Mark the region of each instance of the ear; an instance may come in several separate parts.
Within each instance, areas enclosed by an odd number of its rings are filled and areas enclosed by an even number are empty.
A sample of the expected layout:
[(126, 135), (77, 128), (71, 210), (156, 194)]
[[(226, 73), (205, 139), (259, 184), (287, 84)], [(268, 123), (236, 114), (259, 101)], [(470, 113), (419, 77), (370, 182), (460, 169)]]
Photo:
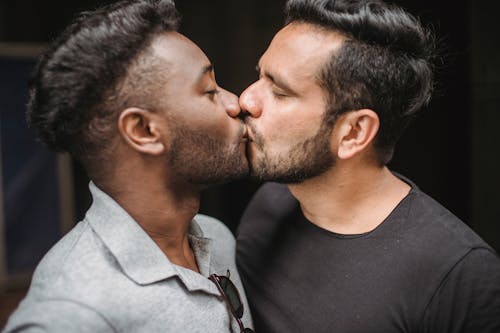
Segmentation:
[(373, 141), (379, 129), (380, 124), (378, 115), (373, 110), (367, 109), (362, 109), (355, 111), (349, 112), (338, 119), (338, 145), (337, 154), (340, 159), (348, 159), (353, 157), (366, 149)]
[(162, 119), (156, 114), (152, 112), (143, 109), (132, 107), (124, 110), (120, 115), (118, 121), (118, 128), (121, 135), (126, 142), (135, 150), (142, 153), (156, 156), (164, 153), (166, 149), (165, 144), (162, 140), (162, 130), (161, 123)]

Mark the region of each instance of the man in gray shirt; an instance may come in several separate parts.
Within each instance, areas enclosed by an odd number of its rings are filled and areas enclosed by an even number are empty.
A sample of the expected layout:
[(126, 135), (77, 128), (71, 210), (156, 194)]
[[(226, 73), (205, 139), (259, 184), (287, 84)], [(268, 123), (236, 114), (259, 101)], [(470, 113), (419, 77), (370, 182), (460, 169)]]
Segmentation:
[(40, 140), (53, 150), (69, 152), (82, 163), (91, 179), (90, 188), (94, 202), (82, 221), (50, 250), (36, 269), (28, 295), (8, 321), (5, 332), (250, 332), (251, 320), (241, 284), (235, 265), (235, 241), (229, 230), (217, 220), (197, 214), (201, 192), (207, 185), (227, 181), (247, 174), (248, 166), (245, 156), (246, 128), (238, 117), (240, 111), (237, 97), (217, 86), (212, 65), (203, 52), (191, 41), (177, 32), (178, 16), (172, 1), (139, 0), (119, 2), (80, 16), (69, 26), (40, 59), (30, 83), (28, 121), (38, 132)]

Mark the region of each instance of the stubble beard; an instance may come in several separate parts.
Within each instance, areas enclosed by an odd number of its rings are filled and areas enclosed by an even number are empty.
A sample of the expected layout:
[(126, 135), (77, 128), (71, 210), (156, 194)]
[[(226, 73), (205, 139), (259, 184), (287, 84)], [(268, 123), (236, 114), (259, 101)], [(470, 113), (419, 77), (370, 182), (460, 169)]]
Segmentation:
[(172, 170), (186, 181), (192, 184), (205, 185), (211, 185), (220, 184), (239, 179), (248, 175), (249, 170), (247, 161), (241, 151), (238, 142), (230, 146), (227, 143), (206, 134), (179, 128), (175, 130), (175, 136), (170, 148), (169, 163)]
[(320, 175), (333, 166), (335, 162), (334, 156), (330, 150), (330, 141), (332, 126), (323, 122), (315, 135), (297, 143), (287, 152), (277, 156), (271, 156), (265, 149), (266, 141), (257, 131), (253, 130), (254, 138), (254, 149), (258, 150), (260, 154), (255, 154), (249, 153), (249, 159), (251, 167), (250, 173), (252, 178), (262, 181), (273, 181), (288, 184), (295, 184)]

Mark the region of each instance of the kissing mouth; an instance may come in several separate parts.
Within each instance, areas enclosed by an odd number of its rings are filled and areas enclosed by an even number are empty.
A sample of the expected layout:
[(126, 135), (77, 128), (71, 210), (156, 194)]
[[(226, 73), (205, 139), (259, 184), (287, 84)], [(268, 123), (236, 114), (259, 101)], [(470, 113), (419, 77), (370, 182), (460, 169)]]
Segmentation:
[(245, 122), (245, 137), (249, 143), (254, 141), (254, 134), (252, 130), (251, 124), (247, 122)]
[(245, 123), (244, 125), (243, 123), (241, 133), (242, 131), (241, 138), (241, 142), (245, 143), (249, 141), (249, 134), (248, 127)]

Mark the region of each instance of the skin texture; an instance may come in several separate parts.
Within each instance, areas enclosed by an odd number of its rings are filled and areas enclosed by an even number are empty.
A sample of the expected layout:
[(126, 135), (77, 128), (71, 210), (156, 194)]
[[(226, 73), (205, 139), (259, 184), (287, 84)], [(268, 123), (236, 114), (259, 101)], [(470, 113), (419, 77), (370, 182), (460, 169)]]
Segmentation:
[(115, 146), (116, 166), (112, 175), (97, 185), (116, 200), (141, 226), (173, 263), (197, 271), (198, 267), (187, 237), (190, 223), (199, 208), (200, 193), (208, 184), (217, 183), (246, 175), (249, 171), (245, 155), (246, 129), (242, 121), (237, 117), (240, 112), (237, 97), (217, 85), (211, 64), (203, 52), (191, 41), (177, 32), (168, 32), (160, 35), (153, 40), (149, 50), (138, 57), (154, 57), (154, 70), (160, 74), (148, 89), (152, 92), (154, 111), (131, 106), (121, 112), (117, 124), (119, 135)]
[(159, 38), (154, 48), (155, 52), (169, 64), (168, 81), (159, 86), (160, 91), (164, 91), (167, 101), (161, 101), (165, 106), (166, 126), (170, 129), (169, 154), (168, 158), (170, 168), (180, 177), (190, 182), (200, 184), (210, 184), (228, 181), (234, 178), (238, 178), (246, 174), (248, 168), (245, 153), (244, 136), (246, 129), (241, 122), (227, 116), (237, 114), (239, 110), (234, 95), (217, 86), (212, 65), (208, 59), (196, 45), (178, 33), (174, 38), (166, 37)]
[(343, 234), (358, 234), (373, 230), (385, 219), (410, 190), (409, 186), (397, 178), (384, 166), (380, 166), (374, 157), (373, 142), (379, 129), (379, 118), (373, 110), (367, 109), (354, 110), (341, 114), (329, 128), (324, 120), (328, 92), (319, 84), (318, 75), (327, 58), (331, 56), (341, 47), (345, 37), (333, 31), (323, 29), (307, 23), (292, 22), (277, 33), (259, 63), (259, 80), (246, 89), (240, 97), (240, 105), (248, 115), (246, 122), (249, 128), (248, 154), (253, 176), (267, 180), (275, 180), (288, 183), (292, 193), (299, 201), (306, 217), (313, 223), (327, 230)]
[[(317, 78), (319, 65), (324, 63), (331, 52), (340, 45), (341, 39), (327, 34), (314, 33), (318, 30), (309, 26), (300, 34), (298, 29), (305, 26), (288, 25), (277, 34), (268, 49), (261, 58), (258, 65), (259, 79), (244, 91), (240, 98), (241, 107), (250, 115), (246, 121), (249, 128), (250, 142), (248, 146), (248, 154), (252, 167), (252, 175), (263, 180), (275, 180), (287, 183), (295, 183), (317, 175), (333, 165), (334, 159), (330, 151), (330, 141), (331, 127), (323, 122), (324, 113), (327, 106), (325, 92), (317, 83)], [(290, 43), (292, 37), (296, 42)]]

